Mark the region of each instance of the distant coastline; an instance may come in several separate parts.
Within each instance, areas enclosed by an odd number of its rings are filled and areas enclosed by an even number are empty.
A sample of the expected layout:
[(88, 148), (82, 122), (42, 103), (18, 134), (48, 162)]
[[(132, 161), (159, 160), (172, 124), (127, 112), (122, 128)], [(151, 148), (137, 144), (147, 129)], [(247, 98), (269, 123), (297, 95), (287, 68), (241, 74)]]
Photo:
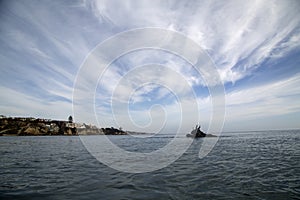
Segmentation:
[(80, 124), (81, 123), (74, 123), (71, 116), (70, 116), (68, 121), (58, 120), (44, 119), (28, 117), (8, 117), (1, 115), (0, 118), (0, 136), (37, 136), (60, 135), (72, 136), (81, 135), (125, 135), (129, 134), (121, 129), (118, 129), (113, 127), (107, 128), (99, 128), (92, 125), (88, 125), (84, 123)]

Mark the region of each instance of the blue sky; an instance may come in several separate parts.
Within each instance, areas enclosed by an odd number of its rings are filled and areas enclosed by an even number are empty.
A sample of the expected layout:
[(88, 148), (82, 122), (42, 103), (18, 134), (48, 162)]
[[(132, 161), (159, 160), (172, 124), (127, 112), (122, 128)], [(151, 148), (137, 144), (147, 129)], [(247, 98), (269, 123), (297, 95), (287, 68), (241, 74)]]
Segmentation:
[[(86, 1), (40, 1), (30, 0), (26, 1), (9, 0), (0, 2), (0, 75), (0, 96), (0, 113), (9, 116), (28, 116), (57, 119), (66, 119), (73, 111), (73, 86), (81, 66), (89, 54), (97, 45), (118, 33), (137, 28), (154, 27), (176, 31), (191, 39), (202, 47), (214, 62), (225, 88), (226, 110), (224, 131), (267, 129), (284, 129), (300, 128), (300, 12), (299, 14), (300, 2), (295, 0), (277, 1), (174, 1)], [(178, 79), (177, 74), (186, 81), (195, 94), (201, 123), (206, 130), (208, 126), (212, 110), (211, 99), (207, 84), (193, 66), (177, 56), (160, 50), (143, 49), (128, 53), (115, 60), (105, 73), (95, 92), (95, 112), (101, 126), (121, 126), (125, 129), (151, 132), (159, 130), (163, 126), (164, 133), (175, 131), (181, 119), (179, 106), (189, 107), (191, 94), (185, 94), (180, 106), (174, 91), (155, 83), (160, 76), (180, 93), (186, 88)], [(111, 108), (112, 94), (116, 95), (120, 103), (126, 100), (126, 104), (118, 104), (126, 106), (126, 112), (120, 112), (115, 108)], [(135, 86), (134, 93), (128, 95), (129, 88), (133, 86), (125, 82), (128, 75), (127, 81), (134, 81), (138, 85), (142, 79), (153, 79), (153, 83)], [(74, 116), (76, 121), (97, 124), (93, 117), (83, 113), (81, 116)], [(122, 122), (123, 115), (130, 115), (134, 125)], [(182, 124), (185, 130), (190, 130), (195, 121), (191, 118), (191, 123)], [(133, 74), (129, 74), (133, 66), (143, 66)], [(86, 77), (92, 76), (92, 70)], [(113, 109), (115, 116), (111, 115)]]

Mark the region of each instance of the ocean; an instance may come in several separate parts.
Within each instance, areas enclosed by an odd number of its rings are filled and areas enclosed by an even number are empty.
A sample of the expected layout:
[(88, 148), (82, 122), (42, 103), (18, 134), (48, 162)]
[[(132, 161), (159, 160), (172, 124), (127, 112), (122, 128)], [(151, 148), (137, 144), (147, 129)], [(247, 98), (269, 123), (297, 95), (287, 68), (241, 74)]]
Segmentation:
[[(220, 136), (217, 143), (213, 149), (206, 157), (199, 159), (198, 154), (204, 139), (195, 139), (185, 153), (177, 160), (165, 168), (146, 173), (127, 173), (118, 171), (103, 164), (96, 159), (88, 152), (78, 136), (50, 136), (0, 137), (0, 199), (125, 199), (236, 199), (300, 199), (300, 130), (288, 130), (286, 131), (260, 131), (225, 133)], [(158, 135), (144, 139), (128, 136), (108, 136), (113, 143), (129, 151), (148, 152), (161, 148), (173, 139), (171, 135)], [(92, 136), (96, 137), (107, 137), (105, 136)]]

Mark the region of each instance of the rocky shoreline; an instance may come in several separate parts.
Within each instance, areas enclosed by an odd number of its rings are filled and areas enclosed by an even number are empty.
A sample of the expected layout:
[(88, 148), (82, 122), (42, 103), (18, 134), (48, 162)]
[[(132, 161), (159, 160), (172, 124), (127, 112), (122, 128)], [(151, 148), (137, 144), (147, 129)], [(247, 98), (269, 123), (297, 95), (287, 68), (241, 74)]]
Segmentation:
[(126, 135), (128, 134), (120, 129), (112, 128), (114, 127), (108, 128), (99, 128), (95, 126), (83, 124), (73, 123), (69, 117), (69, 121), (55, 120), (34, 118), (18, 117), (9, 117), (1, 116), (0, 121), (0, 136), (37, 136), (60, 135), (68, 135), (72, 136), (77, 135)]

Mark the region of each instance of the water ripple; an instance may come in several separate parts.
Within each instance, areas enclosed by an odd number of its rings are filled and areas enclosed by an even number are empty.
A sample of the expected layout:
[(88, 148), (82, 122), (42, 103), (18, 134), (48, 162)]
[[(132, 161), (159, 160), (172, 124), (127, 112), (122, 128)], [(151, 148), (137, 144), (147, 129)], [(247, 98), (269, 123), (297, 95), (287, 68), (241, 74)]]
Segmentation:
[[(0, 137), (0, 151), (1, 155), (0, 170), (0, 199), (130, 199), (299, 199), (300, 193), (299, 185), (300, 181), (300, 131), (275, 131), (268, 132), (228, 133), (225, 137), (221, 137), (212, 152), (202, 159), (198, 159), (198, 152), (202, 143), (201, 139), (195, 141), (183, 156), (166, 168), (149, 173), (139, 174), (124, 173), (111, 169), (95, 160), (86, 150), (78, 137)], [(114, 143), (130, 151), (149, 152), (160, 148), (170, 141), (173, 137), (161, 137), (147, 138), (143, 143), (142, 139), (125, 136), (111, 137)]]

